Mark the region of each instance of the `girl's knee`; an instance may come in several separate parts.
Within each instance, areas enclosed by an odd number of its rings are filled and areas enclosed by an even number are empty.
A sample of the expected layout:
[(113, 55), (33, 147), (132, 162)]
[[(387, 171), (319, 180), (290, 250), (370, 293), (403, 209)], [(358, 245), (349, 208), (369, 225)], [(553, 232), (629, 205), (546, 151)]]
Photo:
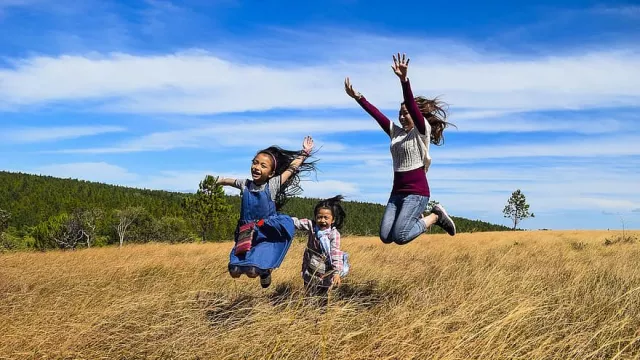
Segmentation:
[(394, 239), (388, 233), (386, 236), (382, 234), (380, 234), (379, 237), (381, 241), (385, 244), (389, 244), (394, 242)]
[(409, 243), (409, 242), (414, 239), (410, 237), (409, 231), (403, 230), (402, 231), (398, 231), (393, 233), (393, 235), (392, 242), (393, 242), (399, 245), (403, 245)]

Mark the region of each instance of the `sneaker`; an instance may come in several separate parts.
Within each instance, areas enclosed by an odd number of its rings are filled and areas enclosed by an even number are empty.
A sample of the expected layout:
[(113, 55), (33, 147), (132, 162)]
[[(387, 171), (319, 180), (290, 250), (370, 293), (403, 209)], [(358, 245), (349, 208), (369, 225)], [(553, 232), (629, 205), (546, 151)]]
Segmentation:
[(246, 269), (245, 274), (250, 278), (254, 278), (258, 276), (258, 273), (257, 269), (253, 266), (251, 266)]
[(436, 214), (438, 217), (436, 224), (446, 231), (450, 236), (454, 236), (456, 232), (455, 223), (447, 213), (443, 206), (437, 203), (432, 209), (432, 213)]
[(237, 266), (229, 266), (229, 272), (232, 278), (239, 278), (241, 275), (242, 274), (240, 268)]
[(266, 288), (270, 286), (271, 282), (271, 273), (266, 273), (268, 274), (264, 274), (260, 275), (260, 283), (262, 287), (262, 288)]

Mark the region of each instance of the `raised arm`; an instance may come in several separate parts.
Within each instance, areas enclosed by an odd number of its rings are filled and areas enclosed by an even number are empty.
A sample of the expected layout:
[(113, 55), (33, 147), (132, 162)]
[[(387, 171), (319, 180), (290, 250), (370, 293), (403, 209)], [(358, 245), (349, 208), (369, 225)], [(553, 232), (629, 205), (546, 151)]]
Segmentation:
[(399, 53), (393, 56), (393, 64), (392, 68), (401, 81), (404, 101), (406, 107), (413, 120), (414, 124), (419, 132), (424, 135), (426, 134), (426, 127), (425, 120), (415, 100), (410, 84), (409, 80), (407, 76), (409, 60), (403, 53), (402, 58)]
[(375, 107), (375, 106), (368, 102), (364, 96), (358, 92), (356, 92), (350, 82), (348, 76), (345, 80), (345, 92), (351, 97), (356, 100), (361, 107), (371, 116), (376, 120), (385, 133), (390, 134), (391, 125), (391, 121)]
[(303, 149), (298, 157), (297, 157), (290, 163), (288, 168), (282, 173), (281, 178), (281, 184), (284, 184), (297, 170), (303, 162), (310, 154), (313, 148), (314, 144), (313, 140), (310, 136), (306, 136), (303, 142)]

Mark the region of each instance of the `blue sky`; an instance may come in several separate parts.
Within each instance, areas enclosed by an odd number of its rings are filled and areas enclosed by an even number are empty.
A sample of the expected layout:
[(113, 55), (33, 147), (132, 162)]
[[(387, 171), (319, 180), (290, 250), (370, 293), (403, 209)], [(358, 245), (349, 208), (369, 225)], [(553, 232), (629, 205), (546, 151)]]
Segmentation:
[(450, 105), (450, 121), (459, 126), (445, 132), (445, 146), (431, 146), (433, 162), (428, 174), (432, 195), (453, 214), (508, 225), (501, 212), (512, 190), (522, 189), (537, 217), (522, 222), (522, 228), (581, 229), (640, 228), (640, 22), (640, 5), (629, 2), (555, 1), (521, 4), (505, 1), (393, 2), (350, 0), (257, 2), (228, 0), (154, 1), (86, 1), (0, 0), (0, 169), (156, 189), (194, 191), (205, 174), (246, 177), (254, 151), (272, 144), (299, 149), (304, 136), (310, 133), (321, 147), (318, 177), (304, 183), (305, 196), (322, 197), (341, 193), (353, 200), (385, 203), (391, 187), (392, 170), (387, 137), (343, 90), (343, 78), (350, 75), (354, 87), (395, 121), (402, 90), (390, 67), (392, 53), (405, 52), (411, 57), (409, 74), (415, 94), (440, 97)]

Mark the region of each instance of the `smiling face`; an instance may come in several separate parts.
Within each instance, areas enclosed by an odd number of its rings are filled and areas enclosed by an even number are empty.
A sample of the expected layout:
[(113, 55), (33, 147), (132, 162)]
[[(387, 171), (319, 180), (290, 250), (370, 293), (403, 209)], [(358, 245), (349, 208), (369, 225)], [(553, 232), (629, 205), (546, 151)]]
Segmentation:
[(316, 222), (320, 230), (325, 230), (329, 228), (330, 228), (334, 221), (332, 212), (330, 209), (324, 208), (319, 208), (316, 214)]
[(270, 177), (274, 176), (274, 171), (273, 160), (271, 156), (263, 153), (258, 153), (254, 158), (252, 162), (251, 171), (252, 180), (258, 185), (266, 183)]
[(409, 131), (414, 127), (414, 123), (412, 118), (408, 111), (408, 110), (404, 104), (402, 104), (400, 109), (399, 112), (399, 118), (398, 118), (401, 125), (405, 131)]

